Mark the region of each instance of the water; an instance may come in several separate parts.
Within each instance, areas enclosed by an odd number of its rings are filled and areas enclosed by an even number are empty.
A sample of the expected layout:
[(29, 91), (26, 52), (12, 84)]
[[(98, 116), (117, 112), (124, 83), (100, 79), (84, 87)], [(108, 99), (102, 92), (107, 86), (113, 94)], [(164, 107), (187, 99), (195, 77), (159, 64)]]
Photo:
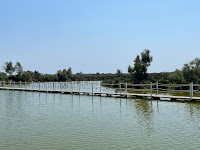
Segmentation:
[(196, 150), (200, 149), (200, 103), (191, 103), (156, 101), (137, 99), (126, 99), (102, 97), (97, 97), (73, 95), (56, 94), (32, 92), (10, 91), (0, 91), (0, 149), (3, 150), (34, 150), (38, 149), (43, 150), (47, 149), (50, 150), (79, 149), (84, 150), (113, 149), (118, 150), (125, 149), (129, 150), (134, 149), (151, 149), (158, 150), (189, 149)]

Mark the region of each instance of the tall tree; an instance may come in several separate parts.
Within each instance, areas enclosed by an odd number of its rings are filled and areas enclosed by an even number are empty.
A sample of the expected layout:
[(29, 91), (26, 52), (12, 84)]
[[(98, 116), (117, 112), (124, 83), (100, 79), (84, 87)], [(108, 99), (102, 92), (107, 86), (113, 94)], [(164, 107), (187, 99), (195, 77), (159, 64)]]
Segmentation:
[(150, 50), (146, 49), (141, 53), (141, 56), (137, 55), (134, 61), (134, 65), (132, 68), (129, 64), (128, 71), (131, 75), (132, 79), (135, 83), (139, 83), (141, 82), (148, 77), (147, 74), (147, 70), (151, 63), (153, 59), (152, 55), (151, 57), (150, 54)]
[(70, 80), (72, 77), (72, 68), (70, 66), (67, 71), (67, 75)]
[(23, 72), (23, 68), (21, 64), (19, 64), (21, 63), (17, 61), (15, 67), (14, 67), (17, 74), (17, 75), (21, 75)]
[(4, 71), (10, 75), (12, 75), (15, 70), (15, 67), (14, 69), (13, 64), (11, 60), (10, 62), (6, 62), (3, 67), (4, 70), (6, 70)]

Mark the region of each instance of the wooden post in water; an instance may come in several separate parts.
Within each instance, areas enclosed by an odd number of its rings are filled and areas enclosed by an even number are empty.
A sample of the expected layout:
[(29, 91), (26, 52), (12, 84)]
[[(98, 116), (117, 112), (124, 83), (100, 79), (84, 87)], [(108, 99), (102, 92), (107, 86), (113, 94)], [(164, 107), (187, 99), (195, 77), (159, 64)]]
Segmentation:
[(13, 83), (13, 88), (15, 88), (15, 80)]
[(20, 82), (20, 89), (21, 87), (21, 80)]
[(40, 81), (39, 83), (39, 91), (40, 89)]
[(150, 85), (151, 91), (151, 100), (152, 98), (152, 81)]
[(11, 81), (9, 81), (9, 87), (11, 87)]
[(54, 86), (54, 81), (53, 84), (53, 92), (54, 90), (55, 87)]
[(25, 90), (26, 88), (26, 80), (25, 82)]

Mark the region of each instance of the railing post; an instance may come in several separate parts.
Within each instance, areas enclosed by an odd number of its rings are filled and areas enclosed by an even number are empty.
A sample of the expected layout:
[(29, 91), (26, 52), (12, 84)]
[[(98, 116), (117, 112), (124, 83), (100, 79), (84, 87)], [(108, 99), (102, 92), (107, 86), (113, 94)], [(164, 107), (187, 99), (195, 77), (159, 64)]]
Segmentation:
[(53, 83), (53, 92), (55, 88), (54, 85), (54, 81)]
[(193, 96), (193, 92), (194, 94), (193, 89), (193, 81), (192, 84), (192, 98)]
[(120, 93), (120, 98), (121, 96), (121, 82), (119, 83)]
[(15, 88), (15, 80), (13, 83), (13, 88)]
[(191, 82), (190, 85), (190, 100), (192, 100), (193, 96), (193, 82)]
[(152, 81), (150, 85), (151, 87), (151, 100), (152, 98)]
[(127, 92), (127, 81), (126, 83), (126, 94)]
[(101, 91), (101, 80), (100, 82), (100, 93)]
[(40, 89), (40, 81), (39, 83), (39, 91)]
[(25, 90), (26, 88), (26, 80), (25, 82)]
[(157, 94), (158, 96), (158, 80), (156, 83)]
[(20, 82), (20, 89), (21, 87), (21, 80)]
[(93, 80), (92, 82), (92, 97), (93, 95)]
[(71, 85), (72, 95), (73, 93), (73, 84), (71, 80)]
[(11, 81), (9, 81), (9, 87), (11, 87)]

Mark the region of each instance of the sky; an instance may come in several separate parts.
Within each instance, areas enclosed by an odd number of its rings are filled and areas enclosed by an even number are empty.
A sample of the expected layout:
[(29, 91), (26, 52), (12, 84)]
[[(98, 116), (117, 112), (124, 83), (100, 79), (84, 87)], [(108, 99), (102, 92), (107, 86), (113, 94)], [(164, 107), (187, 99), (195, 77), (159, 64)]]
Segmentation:
[(200, 0), (169, 0), (165, 1), (157, 0), (0, 0), (0, 71), (4, 71), (2, 67), (6, 61), (11, 61), (15, 64), (16, 60), (20, 62), (25, 70), (38, 71), (42, 73), (48, 73), (52, 74), (57, 72), (57, 70), (72, 67), (73, 73), (81, 72), (86, 73), (115, 73), (117, 69), (121, 69), (123, 73), (127, 73), (127, 69), (129, 65), (133, 66), (135, 57), (141, 53), (145, 49), (149, 49), (153, 57), (153, 61), (148, 69), (148, 73), (161, 72), (170, 72), (176, 69), (181, 69), (185, 63), (188, 63), (195, 58), (200, 56)]

